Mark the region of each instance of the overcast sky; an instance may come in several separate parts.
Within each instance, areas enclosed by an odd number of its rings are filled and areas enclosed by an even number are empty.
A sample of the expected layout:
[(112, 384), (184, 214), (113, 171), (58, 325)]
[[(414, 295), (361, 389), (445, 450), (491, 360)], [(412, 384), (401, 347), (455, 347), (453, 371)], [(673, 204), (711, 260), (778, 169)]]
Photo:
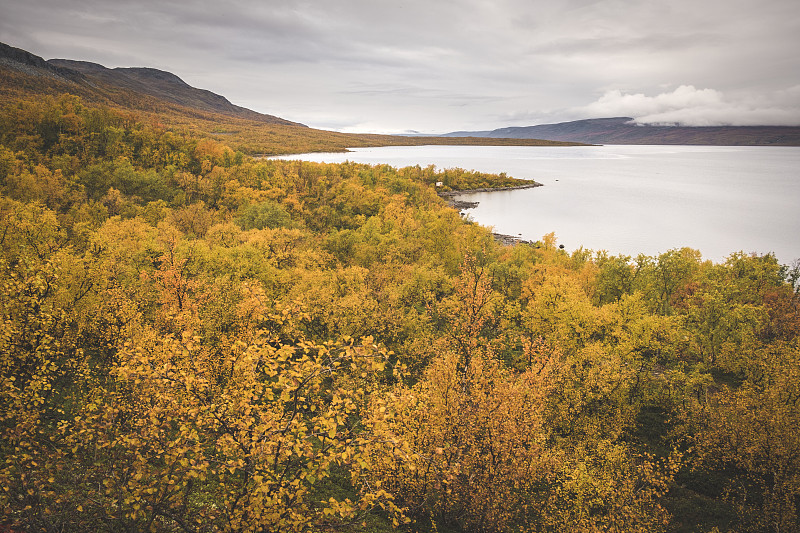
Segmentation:
[(233, 103), (319, 128), (351, 132), (443, 132), (541, 124), (593, 117), (630, 116), (643, 123), (681, 123), (691, 125), (800, 125), (800, 2), (794, 0), (147, 0), (0, 0), (0, 41), (44, 57), (92, 61), (108, 66), (149, 66), (173, 72), (191, 85), (224, 95)]

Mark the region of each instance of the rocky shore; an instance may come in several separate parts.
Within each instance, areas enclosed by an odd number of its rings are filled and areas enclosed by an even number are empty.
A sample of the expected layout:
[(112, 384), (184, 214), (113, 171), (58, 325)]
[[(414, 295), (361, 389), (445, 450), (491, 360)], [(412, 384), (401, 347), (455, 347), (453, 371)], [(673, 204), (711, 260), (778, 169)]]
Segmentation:
[[(504, 191), (533, 188), (543, 186), (543, 184), (531, 180), (529, 184), (515, 186), (491, 188), (468, 189), (443, 192), (439, 192), (438, 195), (443, 198), (453, 198), (464, 194), (486, 192)], [(477, 202), (468, 202), (471, 203), (475, 203), (477, 206)]]
[(456, 197), (464, 194), (486, 192), (504, 191), (533, 188), (543, 186), (543, 184), (533, 181), (528, 184), (516, 186), (493, 188), (486, 188), (459, 190), (454, 191), (440, 192), (437, 194), (442, 198), (446, 199), (449, 206), (459, 210), (471, 209), (478, 206), (479, 202), (461, 200)]
[[(486, 188), (440, 192), (437, 195), (447, 200), (448, 205), (460, 211), (477, 207), (479, 202), (461, 200), (456, 197), (461, 195), (471, 193), (486, 192), (503, 191), (533, 188), (543, 186), (543, 184), (533, 181), (528, 184), (508, 187), (492, 188)], [(521, 239), (520, 237), (497, 233), (493, 233), (494, 239), (498, 242), (505, 245), (528, 244), (533, 244), (533, 242)]]
[(466, 201), (455, 199), (448, 199), (447, 202), (449, 206), (459, 210), (469, 209), (477, 207), (479, 204), (478, 202), (474, 202)]
[(498, 233), (493, 232), (492, 234), (494, 238), (498, 243), (509, 246), (519, 244), (526, 244), (533, 245), (535, 242), (522, 239), (521, 237)]

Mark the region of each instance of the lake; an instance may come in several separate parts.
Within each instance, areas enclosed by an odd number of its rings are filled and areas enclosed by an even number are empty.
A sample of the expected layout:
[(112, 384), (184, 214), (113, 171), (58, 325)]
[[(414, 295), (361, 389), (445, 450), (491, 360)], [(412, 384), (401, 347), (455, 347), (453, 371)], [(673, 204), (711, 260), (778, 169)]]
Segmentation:
[(498, 232), (536, 241), (552, 231), (567, 250), (586, 248), (634, 256), (640, 253), (650, 255), (685, 246), (700, 250), (704, 258), (720, 262), (733, 252), (774, 253), (782, 264), (789, 264), (800, 256), (800, 147), (742, 147), (609, 145), (587, 147), (437, 146), (354, 148), (350, 153), (321, 153), (282, 157), (321, 162), (385, 163), (398, 167), (414, 165), (459, 168), (495, 173), (505, 172), (512, 177), (536, 180), (546, 186), (530, 189), (461, 195), (461, 199), (480, 202), (477, 208), (466, 211), (473, 220)]

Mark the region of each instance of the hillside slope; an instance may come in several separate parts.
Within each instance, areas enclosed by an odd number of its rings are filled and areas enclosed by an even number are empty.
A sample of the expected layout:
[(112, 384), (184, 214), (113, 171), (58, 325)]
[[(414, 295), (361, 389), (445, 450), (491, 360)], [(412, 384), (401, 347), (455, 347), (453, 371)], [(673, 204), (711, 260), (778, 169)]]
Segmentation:
[(224, 97), (210, 91), (192, 87), (175, 74), (151, 68), (118, 68), (110, 69), (98, 64), (64, 59), (50, 59), (47, 64), (79, 72), (91, 80), (101, 80), (110, 85), (148, 95), (186, 107), (269, 123), (305, 126), (275, 116), (259, 113), (233, 104)]
[(25, 91), (39, 91), (52, 94), (70, 92), (90, 101), (149, 111), (159, 107), (148, 96), (161, 101), (196, 110), (215, 113), (267, 123), (300, 126), (304, 126), (275, 116), (259, 113), (233, 104), (224, 97), (209, 91), (192, 87), (174, 74), (150, 68), (118, 68), (110, 69), (95, 63), (62, 59), (47, 60), (23, 50), (0, 43), (0, 66), (4, 71), (4, 78), (9, 78), (1, 89), (3, 93), (14, 90), (18, 78), (27, 76), (36, 78), (36, 82), (22, 84)]

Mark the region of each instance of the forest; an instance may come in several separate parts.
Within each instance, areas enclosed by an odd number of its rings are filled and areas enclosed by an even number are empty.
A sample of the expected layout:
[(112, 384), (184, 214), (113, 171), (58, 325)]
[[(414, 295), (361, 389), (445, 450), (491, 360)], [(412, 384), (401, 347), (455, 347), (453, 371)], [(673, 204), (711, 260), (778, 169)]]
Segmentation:
[(734, 252), (721, 264), (703, 260), (700, 251), (682, 247), (654, 256), (612, 256), (602, 251), (560, 249), (555, 235), (511, 246), (495, 243), (490, 230), (465, 219), (437, 195), (436, 182), (451, 190), (514, 185), (514, 178), (465, 170), (254, 159), (202, 128), (160, 124), (139, 115), (66, 95), (4, 101), (0, 112), (0, 532), (327, 532), (800, 532), (800, 271), (774, 258)]

